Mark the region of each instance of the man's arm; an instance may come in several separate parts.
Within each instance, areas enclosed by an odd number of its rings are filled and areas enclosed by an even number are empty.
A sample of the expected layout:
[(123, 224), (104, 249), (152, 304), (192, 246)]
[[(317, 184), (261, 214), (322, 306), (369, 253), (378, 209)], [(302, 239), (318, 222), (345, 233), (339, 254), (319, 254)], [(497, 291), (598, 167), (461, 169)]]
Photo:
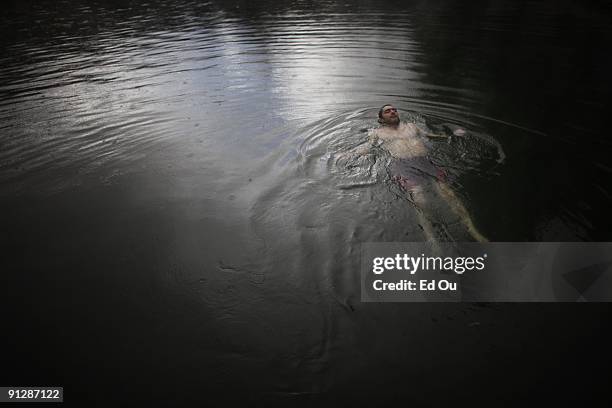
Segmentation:
[(348, 159), (364, 155), (370, 153), (371, 149), (378, 141), (378, 137), (375, 130), (369, 132), (368, 141), (365, 142), (346, 152), (343, 152), (338, 155), (338, 159)]
[(429, 138), (434, 139), (447, 139), (451, 136), (444, 134), (437, 134), (429, 132), (423, 132), (424, 135)]
[[(440, 134), (431, 132), (422, 128), (418, 126), (416, 126), (420, 133), (425, 136), (432, 139), (450, 139), (451, 136), (447, 134)], [(453, 135), (458, 136), (464, 136), (466, 132), (463, 128), (458, 128), (453, 131)]]
[(427, 137), (431, 139), (450, 139), (448, 138), (451, 137), (446, 134), (442, 134), (434, 133), (430, 131), (426, 128), (425, 129), (422, 127), (415, 124), (416, 129), (417, 128), (419, 133), (423, 136)]

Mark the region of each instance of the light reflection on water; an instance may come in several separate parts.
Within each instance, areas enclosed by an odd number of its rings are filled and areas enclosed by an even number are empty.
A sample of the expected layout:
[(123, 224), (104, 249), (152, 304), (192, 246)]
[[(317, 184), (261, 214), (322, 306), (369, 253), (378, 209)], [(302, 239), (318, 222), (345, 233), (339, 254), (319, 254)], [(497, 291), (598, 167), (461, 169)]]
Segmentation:
[[(231, 364), (224, 376), (233, 380), (238, 369), (249, 371), (260, 361), (275, 360), (280, 371), (254, 383), (274, 392), (322, 392), (334, 388), (360, 357), (365, 367), (380, 369), (379, 362), (366, 359), (370, 349), (359, 337), (375, 328), (391, 335), (402, 331), (394, 318), (425, 329), (411, 334), (411, 344), (434, 343), (447, 326), (433, 324), (428, 317), (460, 313), (454, 306), (424, 306), (424, 310), (368, 309), (359, 305), (359, 243), (369, 241), (426, 240), (413, 206), (390, 181), (384, 158), (341, 164), (338, 155), (363, 142), (376, 122), (377, 107), (390, 101), (398, 106), (404, 119), (414, 121), (435, 132), (451, 134), (458, 127), (468, 130), (466, 137), (433, 144), (432, 158), (453, 176), (453, 187), (485, 234), (498, 241), (602, 239), (610, 220), (602, 208), (611, 195), (607, 181), (611, 169), (601, 152), (609, 143), (599, 134), (607, 92), (601, 81), (603, 67), (584, 58), (584, 39), (603, 38), (590, 44), (595, 53), (610, 35), (609, 21), (577, 9), (570, 26), (580, 27), (570, 39), (561, 34), (563, 11), (534, 3), (486, 2), (464, 6), (418, 2), (404, 6), (383, 2), (332, 3), (318, 2), (281, 6), (264, 2), (197, 3), (188, 1), (122, 5), (101, 1), (89, 5), (71, 1), (13, 6), (6, 12), (0, 72), (0, 195), (9, 220), (13, 252), (47, 254), (77, 295), (93, 303), (93, 311), (108, 306), (107, 293), (114, 293), (110, 310), (157, 313), (142, 333), (153, 333), (152, 327), (176, 325), (174, 329), (208, 345), (201, 360)], [(25, 270), (42, 271), (48, 260), (25, 257)], [(494, 312), (466, 307), (461, 315), (488, 319)], [(173, 295), (194, 300), (186, 308), (189, 319), (180, 313)], [(379, 345), (373, 345), (382, 361), (393, 358)], [(126, 329), (133, 321), (128, 312), (118, 325)], [(135, 328), (127, 341), (137, 344), (141, 334)], [(183, 344), (165, 333), (160, 343)], [(329, 369), (313, 386), (308, 378)], [(93, 280), (79, 280), (83, 268)], [(273, 340), (268, 331), (281, 327)], [(15, 285), (26, 284), (16, 273)]]

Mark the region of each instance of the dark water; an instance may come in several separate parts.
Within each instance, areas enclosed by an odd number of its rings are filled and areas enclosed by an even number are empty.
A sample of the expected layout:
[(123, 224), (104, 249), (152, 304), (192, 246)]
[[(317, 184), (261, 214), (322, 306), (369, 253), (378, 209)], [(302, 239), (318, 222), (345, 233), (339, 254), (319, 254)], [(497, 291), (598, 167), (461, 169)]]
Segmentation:
[[(588, 363), (589, 370), (606, 362), (605, 305), (412, 305), (362, 304), (359, 300), (359, 243), (374, 241), (420, 241), (426, 239), (414, 206), (390, 180), (384, 155), (344, 162), (337, 157), (366, 140), (381, 104), (392, 102), (404, 118), (441, 135), (465, 128), (466, 136), (432, 142), (432, 159), (451, 176), (452, 186), (482, 233), (493, 241), (610, 241), (611, 171), (608, 104), (612, 26), (609, 7), (603, 3), (478, 1), (468, 2), (305, 1), (282, 5), (271, 2), (126, 2), (25, 2), (4, 6), (0, 42), (0, 205), (2, 212), (2, 274), (5, 353), (2, 358), (2, 385), (64, 385), (67, 401), (119, 405), (126, 400), (179, 405), (221, 397), (250, 404), (344, 405), (369, 400), (425, 404), (467, 398), (505, 403), (536, 394), (545, 399), (563, 388), (566, 400), (584, 401), (579, 387), (597, 391), (598, 381), (569, 368)], [(443, 210), (433, 215), (457, 240), (469, 239), (455, 219)]]

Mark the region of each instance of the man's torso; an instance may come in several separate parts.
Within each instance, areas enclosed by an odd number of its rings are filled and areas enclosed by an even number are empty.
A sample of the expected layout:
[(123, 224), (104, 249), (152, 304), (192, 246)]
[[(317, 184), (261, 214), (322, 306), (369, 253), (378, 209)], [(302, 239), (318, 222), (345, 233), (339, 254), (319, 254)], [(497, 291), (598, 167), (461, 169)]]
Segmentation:
[(419, 131), (415, 124), (411, 123), (402, 123), (396, 128), (384, 126), (373, 131), (371, 137), (378, 139), (381, 143), (381, 147), (387, 150), (393, 157), (401, 159), (426, 156), (427, 154), (427, 148), (421, 139), (418, 133)]

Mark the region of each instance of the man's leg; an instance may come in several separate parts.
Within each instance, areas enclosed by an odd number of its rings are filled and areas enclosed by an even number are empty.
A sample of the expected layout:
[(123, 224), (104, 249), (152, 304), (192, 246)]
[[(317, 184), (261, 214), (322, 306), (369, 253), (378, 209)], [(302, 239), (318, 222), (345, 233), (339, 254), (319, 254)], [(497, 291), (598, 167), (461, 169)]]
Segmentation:
[(445, 227), (443, 223), (433, 222), (426, 214), (426, 210), (428, 207), (428, 203), (424, 189), (421, 185), (413, 185), (407, 191), (411, 201), (416, 208), (416, 212), (419, 224), (423, 231), (427, 241), (436, 244), (434, 248), (435, 252), (439, 252), (438, 242), (450, 242), (454, 241), (453, 238)]
[[(429, 210), (432, 204), (428, 201), (425, 186), (423, 183), (426, 180), (421, 180), (410, 177), (406, 177), (401, 175), (397, 175), (391, 178), (395, 182), (408, 194), (408, 199), (415, 207), (419, 224), (423, 231), (427, 241), (435, 243), (442, 242), (454, 242), (455, 240), (443, 222), (436, 222), (435, 216), (432, 221), (433, 213)], [(442, 195), (438, 191), (437, 195)], [(430, 182), (425, 185), (429, 186)]]
[(463, 223), (466, 227), (473, 238), (480, 242), (488, 242), (488, 239), (477, 230), (472, 221), (468, 212), (461, 202), (449, 186), (444, 182), (438, 181), (437, 187), (440, 194), (447, 201), (451, 208), (460, 218)]

